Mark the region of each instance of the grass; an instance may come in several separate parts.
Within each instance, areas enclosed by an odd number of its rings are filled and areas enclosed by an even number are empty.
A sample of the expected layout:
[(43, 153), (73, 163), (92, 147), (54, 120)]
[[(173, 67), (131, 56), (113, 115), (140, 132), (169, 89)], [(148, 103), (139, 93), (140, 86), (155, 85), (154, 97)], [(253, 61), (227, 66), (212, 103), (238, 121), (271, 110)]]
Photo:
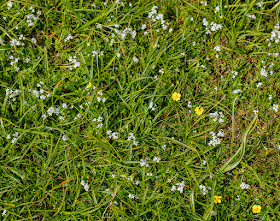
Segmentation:
[[(280, 220), (279, 206), (280, 190), (279, 176), (280, 138), (279, 109), (279, 49), (277, 24), (279, 15), (279, 1), (208, 1), (207, 5), (198, 1), (177, 0), (101, 1), (40, 0), (12, 1), (3, 0), (0, 4), (0, 183), (0, 208), (2, 220)], [(174, 101), (171, 97), (174, 92), (181, 93), (180, 101)], [(261, 205), (261, 211), (253, 212), (253, 205)], [(196, 114), (196, 107), (203, 107), (203, 114)], [(221, 203), (215, 203), (215, 196), (221, 196)]]

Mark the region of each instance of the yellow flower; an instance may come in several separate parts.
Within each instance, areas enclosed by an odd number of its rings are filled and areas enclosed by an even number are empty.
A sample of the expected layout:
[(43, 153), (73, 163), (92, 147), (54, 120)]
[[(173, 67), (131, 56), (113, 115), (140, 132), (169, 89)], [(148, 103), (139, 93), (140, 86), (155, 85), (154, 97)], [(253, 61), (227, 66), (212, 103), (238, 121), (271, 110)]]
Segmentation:
[(86, 90), (90, 89), (92, 86), (91, 82), (88, 82), (90, 83), (86, 86)]
[(176, 92), (175, 91), (172, 95), (172, 99), (175, 101), (179, 101), (181, 97), (181, 94)]
[(214, 196), (214, 203), (221, 203), (221, 198), (223, 197), (219, 196)]
[(260, 213), (261, 211), (261, 206), (259, 205), (253, 205), (252, 210), (253, 213)]
[(195, 111), (197, 115), (201, 115), (202, 114), (204, 110), (203, 107), (199, 106), (200, 107), (196, 107), (195, 110)]

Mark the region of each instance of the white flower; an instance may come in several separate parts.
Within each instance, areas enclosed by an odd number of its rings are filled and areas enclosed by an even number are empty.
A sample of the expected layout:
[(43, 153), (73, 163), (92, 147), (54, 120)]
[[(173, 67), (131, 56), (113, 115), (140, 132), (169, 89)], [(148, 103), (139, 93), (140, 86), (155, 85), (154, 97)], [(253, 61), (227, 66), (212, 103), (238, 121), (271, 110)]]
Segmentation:
[(64, 43), (65, 42), (69, 40), (74, 38), (73, 37), (71, 34), (67, 34), (69, 35), (65, 38), (67, 39), (64, 39)]
[(67, 108), (67, 104), (65, 103), (63, 103), (62, 106), (62, 108), (66, 109)]
[(199, 188), (202, 190), (202, 194), (205, 195), (209, 192), (208, 191), (206, 187), (202, 184), (200, 186), (199, 184)]
[(166, 149), (166, 145), (164, 145), (161, 147), (164, 151)]
[(255, 110), (253, 110), (254, 115), (255, 115), (259, 112), (256, 108)]
[(118, 53), (116, 55), (119, 59), (121, 55), (122, 54)]
[(32, 38), (31, 40), (35, 45), (37, 42), (38, 41), (34, 38)]
[(260, 72), (260, 75), (266, 77), (268, 76), (268, 73), (263, 67)]
[(111, 177), (114, 178), (117, 176), (114, 174), (112, 174)]
[(173, 185), (171, 189), (171, 191), (175, 191), (176, 190), (176, 186)]
[(55, 111), (56, 110), (52, 107), (50, 107), (47, 111), (47, 114), (48, 112), (49, 116), (53, 116), (52, 115)]
[(224, 130), (222, 129), (221, 128), (217, 134), (217, 136), (222, 137), (224, 137)]
[(66, 135), (63, 135), (62, 138), (63, 141), (67, 141), (68, 139)]
[(146, 24), (142, 24), (141, 28), (142, 30), (146, 29)]
[(159, 157), (154, 157), (153, 160), (154, 161), (158, 163), (159, 163), (160, 159)]
[(84, 186), (84, 190), (87, 191), (89, 190), (89, 185), (86, 183)]
[(129, 193), (128, 198), (132, 199), (136, 198), (135, 197), (133, 194)]
[(66, 119), (62, 116), (59, 116), (59, 120), (62, 121)]
[(134, 62), (137, 63), (138, 63), (139, 59), (138, 58), (134, 56), (133, 59)]
[(250, 187), (251, 186), (243, 182), (240, 184), (240, 188), (243, 189), (249, 189)]
[(217, 137), (213, 131), (211, 131), (210, 134), (212, 136), (212, 140), (209, 141), (208, 145), (211, 146), (215, 146), (221, 143), (220, 139)]
[(11, 1), (7, 3), (7, 8), (9, 11), (12, 7), (14, 3)]
[(263, 85), (262, 82), (259, 82), (256, 86), (257, 88), (262, 86)]
[(218, 52), (222, 51), (221, 50), (220, 46), (215, 46), (214, 49), (215, 50)]
[(230, 72), (234, 75), (232, 77), (233, 79), (239, 74), (237, 73), (239, 72), (235, 71)]
[(149, 172), (151, 173), (147, 173), (147, 176), (153, 176), (153, 173)]
[(219, 10), (220, 12), (220, 7), (218, 5), (215, 9), (214, 13), (216, 14)]
[(270, 108), (276, 112), (278, 111), (279, 107), (279, 105), (277, 104), (273, 104), (272, 108)]
[(243, 91), (241, 89), (237, 89), (233, 91), (234, 94), (241, 93)]
[(5, 208), (2, 213), (3, 218), (5, 215), (6, 217), (7, 210)]
[(141, 167), (145, 166), (147, 164), (145, 160), (141, 159), (140, 161), (142, 161), (140, 163)]

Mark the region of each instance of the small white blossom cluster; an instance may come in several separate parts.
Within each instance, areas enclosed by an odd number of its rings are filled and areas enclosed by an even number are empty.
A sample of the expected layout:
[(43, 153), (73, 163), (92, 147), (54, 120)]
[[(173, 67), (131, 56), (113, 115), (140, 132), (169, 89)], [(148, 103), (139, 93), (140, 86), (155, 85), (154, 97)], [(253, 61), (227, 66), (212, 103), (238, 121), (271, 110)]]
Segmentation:
[(220, 46), (215, 46), (214, 49), (215, 51), (220, 52), (221, 50)]
[(181, 193), (183, 193), (183, 190), (185, 186), (184, 181), (180, 182), (182, 183), (176, 183), (176, 185), (173, 185), (171, 189), (171, 191), (175, 191), (176, 190), (180, 192)]
[(166, 145), (162, 145), (161, 147), (165, 152), (166, 146)]
[[(97, 52), (99, 51), (92, 51), (91, 54), (92, 52), (92, 57), (99, 56), (97, 57), (104, 56), (104, 51), (100, 51), (100, 53)], [(90, 54), (87, 55), (90, 56)]]
[[(62, 113), (59, 108), (50, 107), (47, 111), (48, 115), (51, 116), (53, 115), (51, 114), (56, 114), (57, 116), (61, 113)], [(47, 115), (46, 116), (45, 114), (41, 116), (45, 119), (47, 118)]]
[(45, 90), (41, 88), (44, 84), (45, 83), (41, 81), (37, 84), (38, 90), (34, 89), (35, 90), (28, 89), (28, 92), (32, 93), (35, 97), (42, 99), (40, 100), (44, 100), (48, 97), (50, 97), (50, 95), (48, 92), (47, 94)]
[(133, 140), (133, 145), (137, 146), (138, 144), (138, 140), (137, 142), (136, 138), (133, 133), (129, 133), (128, 139), (126, 140)]
[(155, 111), (155, 108), (158, 106), (155, 104), (152, 103), (154, 102), (150, 102), (149, 106), (149, 110), (150, 109), (153, 111)]
[[(266, 66), (263, 66), (261, 69), (260, 74), (261, 76), (266, 77), (268, 76), (268, 71), (266, 70)], [(274, 65), (274, 63), (271, 64), (267, 67), (270, 68), (269, 74), (272, 75), (273, 75), (273, 71), (272, 68)]]
[(153, 176), (153, 173), (150, 172), (145, 175), (152, 177), (150, 176)]
[(68, 142), (68, 137), (65, 135), (63, 135), (62, 138), (62, 140), (66, 142), (67, 140)]
[(276, 112), (278, 112), (279, 106), (278, 104), (272, 104), (274, 105), (270, 108)]
[(81, 184), (84, 188), (85, 191), (88, 191), (89, 190), (89, 186), (88, 183), (87, 183), (83, 180), (82, 179)]
[(202, 1), (199, 3), (205, 6), (207, 6), (207, 1)]
[[(97, 91), (97, 95), (100, 95), (98, 96), (97, 97), (97, 102), (101, 102), (102, 100), (103, 104), (106, 100), (106, 98), (101, 96), (103, 96), (103, 94), (102, 90), (99, 91)], [(100, 97), (99, 98), (99, 96), (100, 96)]]
[(208, 145), (211, 146), (215, 146), (221, 143), (220, 139), (218, 137), (219, 134), (220, 136), (224, 134), (223, 133), (219, 133), (216, 135), (212, 130), (210, 133), (211, 137), (212, 135), (212, 140), (209, 141)]
[(7, 210), (5, 208), (1, 214), (3, 217), (6, 216)]
[(118, 132), (113, 132), (110, 130), (109, 130), (105, 133), (107, 133), (109, 139), (118, 139)]
[(13, 137), (12, 141), (11, 142), (11, 143), (15, 143), (17, 140), (19, 136), (18, 132), (16, 132), (12, 134), (12, 136), (9, 134), (7, 135), (6, 139), (11, 139), (11, 137)]
[(6, 92), (6, 96), (10, 98), (14, 103), (16, 100), (16, 96), (18, 96), (22, 91), (20, 89), (12, 90), (8, 88), (4, 91)]
[(264, 67), (262, 69), (261, 67), (260, 75), (266, 77), (268, 76), (268, 72), (266, 71)]
[(240, 184), (240, 188), (243, 189), (249, 189), (250, 187), (251, 186), (243, 182)]
[(157, 156), (153, 158), (153, 161), (159, 163), (159, 162), (161, 159), (161, 158)]
[(136, 195), (129, 193), (128, 198), (133, 199), (138, 199), (140, 198)]
[(134, 30), (130, 28), (126, 28), (123, 30), (114, 29), (115, 33), (119, 36), (120, 36), (120, 37), (123, 41), (129, 33), (133, 39), (135, 38), (137, 34), (136, 30)]
[(16, 46), (14, 45), (19, 46), (24, 46), (25, 44), (14, 38), (12, 38), (10, 42), (11, 47), (12, 46)]
[[(162, 27), (163, 30), (167, 30), (169, 24), (168, 22), (164, 22), (166, 21), (162, 18), (164, 17), (163, 14), (158, 14), (157, 10), (155, 9), (159, 8), (157, 6), (153, 6), (151, 10), (148, 14), (148, 16), (153, 22), (157, 22), (155, 21), (160, 20)], [(171, 30), (170, 32), (172, 32)]]
[(99, 116), (98, 118), (94, 118), (93, 121), (94, 122), (98, 122), (99, 124), (95, 127), (98, 128), (102, 128), (103, 126), (102, 120), (103, 122), (103, 117)]
[(215, 122), (223, 123), (224, 121), (224, 116), (223, 112), (213, 112), (215, 113), (210, 113), (209, 116), (214, 119), (212, 120)]
[(138, 58), (134, 56), (133, 59), (134, 62), (137, 63), (138, 63), (139, 59)]
[(257, 88), (262, 86), (263, 85), (262, 82), (258, 82), (256, 86)]
[[(9, 63), (12, 64), (10, 65), (14, 67), (16, 72), (17, 72), (21, 69), (17, 66), (17, 64), (20, 60), (20, 58), (19, 57), (15, 58), (14, 57), (12, 54), (9, 58), (11, 59), (9, 60), (13, 60)], [(14, 39), (13, 38), (11, 42), (13, 42)]]
[[(27, 15), (26, 16), (26, 20), (28, 24), (28, 26), (33, 26), (35, 21), (39, 18), (37, 17), (33, 14), (31, 14), (35, 12), (35, 8), (34, 10), (32, 6), (28, 9), (32, 11), (33, 12)], [(41, 11), (37, 11), (37, 15), (39, 16), (41, 15)]]
[(149, 167), (149, 164), (146, 162), (150, 160), (147, 156), (145, 159), (140, 159), (141, 163), (140, 161), (141, 168), (142, 167), (144, 166)]
[(7, 10), (10, 10), (12, 7), (14, 3), (11, 1), (7, 3)]
[[(81, 63), (77, 61), (77, 57), (75, 56), (70, 56), (68, 60), (72, 65), (73, 63), (73, 66), (75, 69), (81, 65)], [(72, 70), (72, 67), (69, 67), (70, 70)]]
[(255, 116), (259, 111), (258, 109), (254, 109), (252, 112), (254, 113)]
[(256, 16), (253, 14), (248, 14), (246, 15), (248, 20), (249, 19), (251, 18), (252, 19), (256, 19)]
[(220, 11), (220, 6), (217, 6), (215, 9), (214, 13), (216, 14), (216, 13)]
[(280, 29), (279, 31), (280, 27), (279, 24), (276, 24), (273, 31), (271, 33), (270, 41), (275, 41), (275, 43), (279, 43), (280, 37)]
[(234, 75), (232, 77), (233, 79), (238, 76), (238, 72), (236, 71), (235, 71), (230, 72)]
[(64, 42), (68, 42), (66, 41), (73, 39), (73, 36), (70, 34), (72, 33), (68, 34), (69, 35), (65, 38), (67, 39), (64, 39)]
[(124, 3), (119, 0), (115, 0), (117, 1), (114, 3), (119, 4), (124, 7)]
[(216, 31), (220, 29), (222, 29), (222, 25), (220, 24), (216, 24), (215, 22), (211, 22), (209, 26), (209, 22), (205, 19), (207, 18), (203, 18), (203, 22), (202, 20), (204, 27), (205, 25), (206, 30), (205, 34), (211, 34), (211, 33)]
[(206, 188), (206, 185), (205, 187), (202, 183), (200, 186), (199, 184), (199, 189), (202, 190), (202, 194), (205, 195), (208, 193), (208, 189), (211, 190), (211, 188), (209, 187)]
[(218, 137), (224, 137), (225, 135), (224, 134), (224, 130), (222, 129), (220, 129), (217, 134)]
[(162, 69), (159, 69), (159, 73), (164, 74), (164, 68), (160, 68)]
[(237, 94), (242, 92), (242, 90), (241, 89), (237, 89), (233, 91), (233, 94)]

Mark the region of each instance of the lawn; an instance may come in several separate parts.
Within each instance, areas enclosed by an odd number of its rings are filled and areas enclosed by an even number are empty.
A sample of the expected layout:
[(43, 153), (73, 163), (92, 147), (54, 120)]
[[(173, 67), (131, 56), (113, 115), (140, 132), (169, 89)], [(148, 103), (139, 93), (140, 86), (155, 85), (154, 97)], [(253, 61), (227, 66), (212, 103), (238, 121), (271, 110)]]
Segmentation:
[(280, 0), (215, 0), (211, 1), (185, 0), (75, 0), (1, 0), (0, 5), (0, 220), (200, 220), (280, 220), (280, 71), (279, 56), (280, 27), (279, 22)]

